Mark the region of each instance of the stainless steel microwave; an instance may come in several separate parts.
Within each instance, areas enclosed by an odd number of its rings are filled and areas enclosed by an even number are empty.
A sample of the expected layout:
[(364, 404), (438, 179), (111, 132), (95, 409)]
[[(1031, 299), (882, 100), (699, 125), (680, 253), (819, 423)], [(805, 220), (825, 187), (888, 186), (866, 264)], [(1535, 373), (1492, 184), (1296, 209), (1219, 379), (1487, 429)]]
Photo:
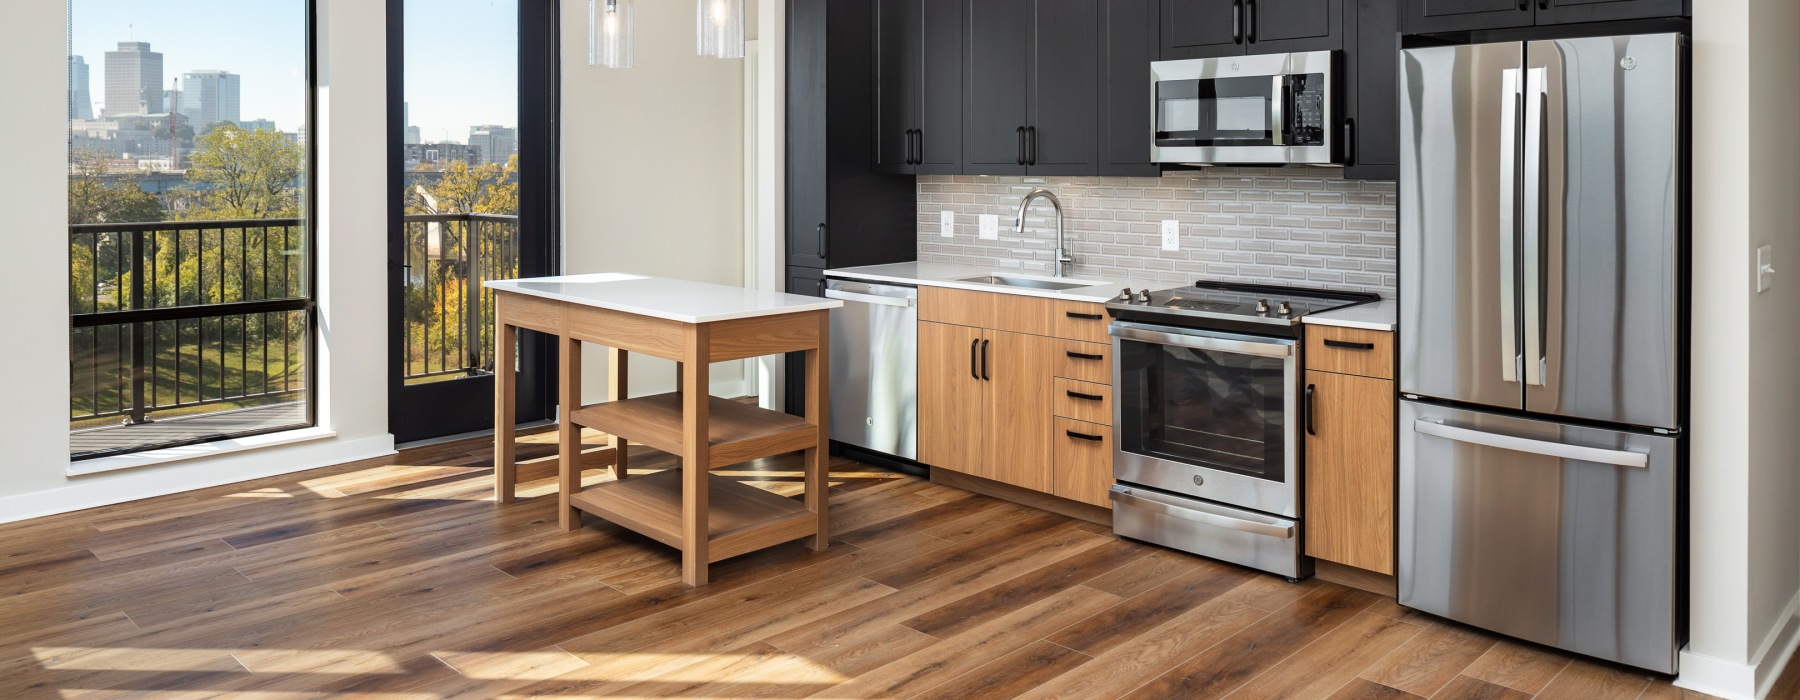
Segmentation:
[(1152, 62), (1151, 66), (1153, 138), (1152, 162), (1203, 165), (1339, 165), (1337, 135), (1339, 118), (1333, 92), (1334, 56), (1330, 51)]

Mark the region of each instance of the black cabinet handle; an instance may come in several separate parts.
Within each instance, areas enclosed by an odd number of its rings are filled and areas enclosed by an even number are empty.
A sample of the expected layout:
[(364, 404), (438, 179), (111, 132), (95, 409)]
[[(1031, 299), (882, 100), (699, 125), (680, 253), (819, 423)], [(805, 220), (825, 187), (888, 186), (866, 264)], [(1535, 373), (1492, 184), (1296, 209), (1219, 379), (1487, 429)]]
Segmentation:
[(1066, 390), (1067, 396), (1075, 399), (1098, 402), (1103, 400), (1103, 396), (1082, 393), (1071, 390)]
[(985, 339), (981, 341), (981, 379), (991, 381), (991, 377), (989, 373), (989, 351), (990, 340)]
[(1027, 140), (1028, 146), (1027, 165), (1036, 165), (1037, 161), (1038, 143), (1037, 132), (1035, 126), (1027, 127)]
[(828, 259), (828, 229), (826, 223), (819, 223), (816, 229), (818, 237), (818, 257), (822, 259)]
[(1243, 22), (1245, 38), (1248, 43), (1255, 43), (1257, 40), (1256, 35), (1257, 27), (1256, 0), (1245, 0), (1245, 18)]
[(826, 280), (823, 278), (817, 280), (817, 296), (824, 297), (826, 289)]
[(1233, 14), (1232, 18), (1233, 38), (1234, 45), (1243, 43), (1243, 0), (1234, 0), (1232, 8)]
[(1085, 320), (1100, 320), (1105, 317), (1101, 314), (1094, 314), (1068, 311), (1070, 312), (1065, 312), (1066, 317), (1071, 318)]
[(1098, 361), (1104, 359), (1104, 356), (1100, 354), (1081, 353), (1073, 351), (1066, 351), (1066, 356), (1073, 359)]
[(981, 378), (977, 370), (977, 357), (978, 347), (981, 341), (979, 338), (971, 340), (970, 369), (972, 378), (979, 381)]
[(1316, 385), (1309, 384), (1306, 389), (1305, 396), (1305, 424), (1308, 435), (1316, 436), (1314, 422)]
[(914, 140), (914, 150), (915, 148), (914, 161), (915, 165), (923, 163), (923, 130), (922, 129), (915, 129)]
[(1103, 436), (1092, 435), (1070, 430), (1066, 430), (1067, 437), (1098, 442), (1103, 440)]
[(914, 129), (906, 129), (904, 136), (905, 137), (904, 144), (905, 154), (904, 158), (905, 164), (910, 165), (914, 164), (913, 153), (913, 143)]
[(1518, 4), (1518, 11), (1530, 11), (1530, 0), (1520, 0)]
[(1355, 342), (1326, 339), (1323, 343), (1328, 347), (1357, 350), (1372, 350), (1376, 347), (1374, 343)]
[(1549, 10), (1549, 0), (1539, 0), (1539, 9), (1544, 10)]
[(1353, 165), (1355, 161), (1355, 142), (1354, 119), (1346, 119), (1344, 120), (1343, 131), (1343, 135), (1344, 145), (1343, 149), (1345, 165)]
[(1016, 154), (1015, 163), (1022, 166), (1025, 165), (1026, 159), (1025, 130), (1025, 126), (1018, 126), (1015, 131), (1016, 141)]

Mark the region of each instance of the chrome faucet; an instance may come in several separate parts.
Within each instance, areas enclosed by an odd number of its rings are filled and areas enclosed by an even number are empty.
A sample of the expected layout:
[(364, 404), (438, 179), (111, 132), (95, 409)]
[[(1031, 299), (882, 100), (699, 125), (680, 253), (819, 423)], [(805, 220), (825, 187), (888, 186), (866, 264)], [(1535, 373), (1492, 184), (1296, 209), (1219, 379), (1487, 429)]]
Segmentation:
[(1047, 199), (1053, 208), (1055, 216), (1055, 228), (1056, 238), (1054, 275), (1059, 278), (1064, 276), (1065, 265), (1071, 265), (1076, 261), (1067, 252), (1065, 245), (1063, 211), (1060, 201), (1054, 193), (1044, 188), (1035, 188), (1021, 200), (1015, 224), (1015, 232), (1023, 234), (1024, 230), (1025, 214), (1031, 203), (1038, 198)]

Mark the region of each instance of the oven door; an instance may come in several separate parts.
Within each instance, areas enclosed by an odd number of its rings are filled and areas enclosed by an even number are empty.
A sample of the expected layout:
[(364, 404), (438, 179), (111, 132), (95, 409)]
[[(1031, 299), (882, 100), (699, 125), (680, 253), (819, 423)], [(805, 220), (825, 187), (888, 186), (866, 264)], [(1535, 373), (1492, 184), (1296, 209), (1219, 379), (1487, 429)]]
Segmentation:
[(1294, 340), (1115, 321), (1109, 329), (1114, 345), (1115, 478), (1119, 481), (1178, 493), (1272, 514), (1298, 518), (1299, 474), (1295, 439), (1298, 355)]

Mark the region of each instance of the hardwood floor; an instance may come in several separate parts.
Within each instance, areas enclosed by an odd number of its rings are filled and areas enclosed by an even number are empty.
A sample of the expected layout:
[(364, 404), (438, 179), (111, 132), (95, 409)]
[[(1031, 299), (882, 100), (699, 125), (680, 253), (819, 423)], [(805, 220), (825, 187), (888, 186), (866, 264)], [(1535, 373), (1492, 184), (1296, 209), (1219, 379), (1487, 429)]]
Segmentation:
[[(676, 550), (591, 518), (575, 533), (556, 527), (553, 461), (520, 468), (521, 500), (508, 506), (491, 503), (490, 442), (471, 440), (410, 450), (387, 458), (0, 526), (0, 697), (442, 697), (1071, 698), (1696, 698), (1659, 678), (1504, 640), (1402, 608), (1390, 599), (1314, 579), (1299, 583), (1110, 536), (1106, 528), (842, 460), (833, 465), (833, 547), (814, 554), (796, 542), (717, 564), (710, 587), (685, 587)], [(716, 471), (787, 496), (803, 488), (797, 461), (776, 459)], [(541, 460), (554, 446), (554, 432), (528, 436), (520, 458)], [(669, 467), (666, 454), (633, 451), (633, 474)], [(1800, 697), (1800, 670), (1790, 668), (1777, 692)], [(590, 483), (612, 478), (596, 469)]]

